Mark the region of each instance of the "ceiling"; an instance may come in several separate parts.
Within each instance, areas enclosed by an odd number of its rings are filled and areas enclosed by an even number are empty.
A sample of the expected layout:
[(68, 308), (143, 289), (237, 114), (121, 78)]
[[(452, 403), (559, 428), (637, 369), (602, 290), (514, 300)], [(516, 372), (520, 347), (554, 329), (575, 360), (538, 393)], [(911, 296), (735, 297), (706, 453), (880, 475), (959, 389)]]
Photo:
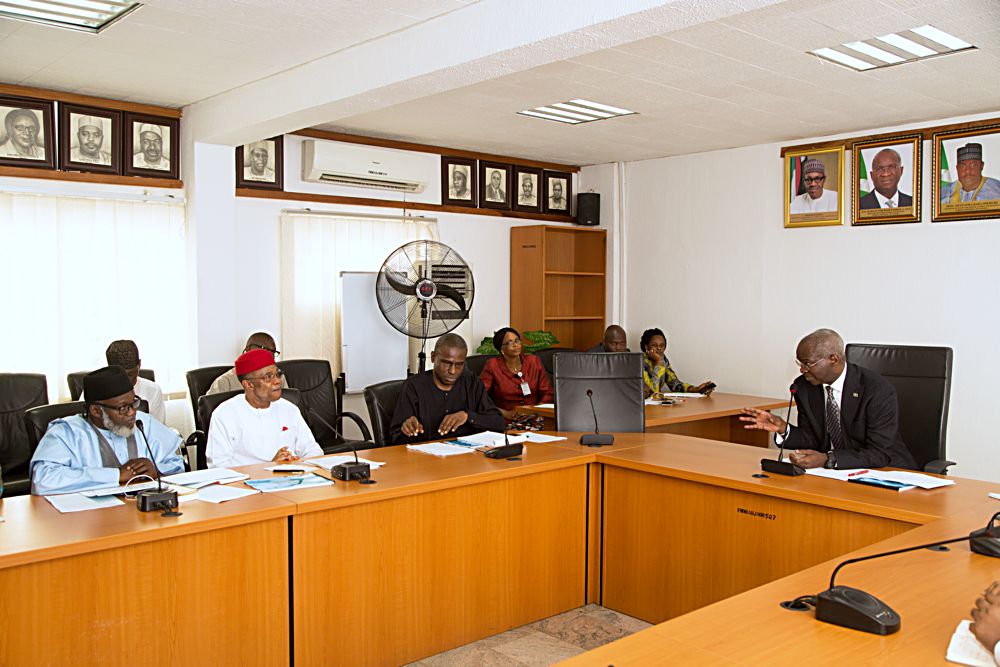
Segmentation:
[[(728, 16), (661, 33), (647, 29), (639, 41), (637, 27), (606, 49), (596, 37), (592, 48), (579, 47), (601, 27), (574, 32), (580, 38), (545, 42), (545, 65), (512, 55), (498, 68), (469, 67), (481, 77), (447, 87), (423, 84), (415, 78), (397, 85), (406, 95), (361, 95), (369, 104), (317, 125), (325, 129), (537, 159), (583, 164), (642, 159), (805, 138), (1000, 110), (1000, 3), (995, 0), (745, 0)], [(149, 0), (143, 8), (97, 36), (0, 19), (0, 81), (173, 107), (222, 105), (244, 85), (274, 81), (280, 91), (282, 78), (350, 47), (406, 35), (448, 15), (459, 18), (495, 0), (347, 0)], [(976, 45), (978, 50), (860, 74), (809, 55), (805, 51), (914, 27), (929, 23)], [(631, 109), (639, 115), (573, 126), (516, 115), (519, 110), (581, 97)], [(377, 67), (399, 68), (390, 57)], [(653, 6), (652, 0), (634, 1), (629, 6)], [(534, 38), (525, 27), (525, 43)]]
[(0, 18), (0, 82), (172, 107), (182, 107), (366, 41), (399, 31), (471, 4), (478, 0), (381, 0), (363, 3), (356, 0), (297, 0), (288, 3), (271, 0), (142, 0), (144, 6), (97, 35)]

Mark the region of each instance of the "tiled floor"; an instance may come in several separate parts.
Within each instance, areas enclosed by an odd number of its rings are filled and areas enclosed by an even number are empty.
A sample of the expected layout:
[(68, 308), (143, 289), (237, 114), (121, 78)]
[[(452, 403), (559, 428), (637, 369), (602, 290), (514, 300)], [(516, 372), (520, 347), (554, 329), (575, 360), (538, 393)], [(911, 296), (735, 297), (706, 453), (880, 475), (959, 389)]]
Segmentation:
[(552, 664), (623, 637), (650, 626), (642, 621), (596, 605), (588, 605), (527, 625), (412, 663), (406, 667), (434, 667), (483, 666), (514, 667), (525, 666), (540, 667)]

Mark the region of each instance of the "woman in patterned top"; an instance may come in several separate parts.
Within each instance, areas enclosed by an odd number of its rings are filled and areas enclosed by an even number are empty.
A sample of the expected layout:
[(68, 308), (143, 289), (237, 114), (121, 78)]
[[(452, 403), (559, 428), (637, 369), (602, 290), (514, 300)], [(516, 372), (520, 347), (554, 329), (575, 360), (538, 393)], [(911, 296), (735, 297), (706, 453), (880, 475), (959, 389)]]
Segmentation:
[(666, 341), (664, 332), (658, 328), (652, 328), (644, 331), (640, 341), (640, 347), (643, 353), (644, 394), (646, 397), (659, 392), (680, 392), (701, 393), (708, 395), (714, 390), (715, 386), (710, 380), (696, 386), (681, 382), (671, 367), (669, 361), (665, 356)]

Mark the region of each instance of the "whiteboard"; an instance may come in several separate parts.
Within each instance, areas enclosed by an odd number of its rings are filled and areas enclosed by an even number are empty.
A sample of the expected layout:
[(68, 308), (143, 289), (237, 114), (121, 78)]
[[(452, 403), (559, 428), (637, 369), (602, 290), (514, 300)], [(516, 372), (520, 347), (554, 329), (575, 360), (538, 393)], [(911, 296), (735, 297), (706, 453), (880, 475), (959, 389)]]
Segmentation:
[(391, 326), (380, 312), (375, 295), (376, 272), (341, 272), (341, 357), (347, 392), (361, 392), (366, 386), (389, 380), (406, 379), (407, 373), (409, 338)]

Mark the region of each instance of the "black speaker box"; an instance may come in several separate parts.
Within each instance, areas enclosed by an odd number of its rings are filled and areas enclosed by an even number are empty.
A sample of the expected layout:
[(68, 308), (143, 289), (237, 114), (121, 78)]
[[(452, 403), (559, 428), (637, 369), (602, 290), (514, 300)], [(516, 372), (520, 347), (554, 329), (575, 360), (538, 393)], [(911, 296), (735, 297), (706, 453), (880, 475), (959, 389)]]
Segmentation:
[(597, 193), (588, 192), (577, 194), (577, 224), (587, 226), (597, 226), (600, 222), (600, 195)]

